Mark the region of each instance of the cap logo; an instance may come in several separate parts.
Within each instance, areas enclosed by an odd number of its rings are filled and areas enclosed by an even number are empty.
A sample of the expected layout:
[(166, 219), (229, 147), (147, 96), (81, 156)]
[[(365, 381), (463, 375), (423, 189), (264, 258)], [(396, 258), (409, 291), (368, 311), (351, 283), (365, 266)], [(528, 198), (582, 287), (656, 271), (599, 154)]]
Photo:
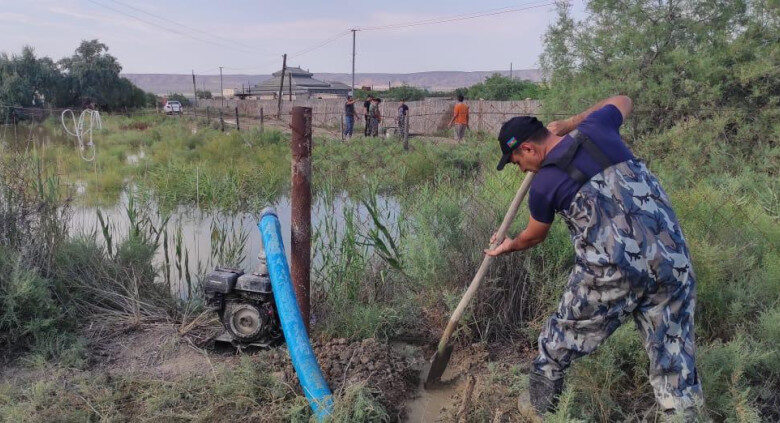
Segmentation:
[(513, 136), (508, 140), (506, 142), (507, 147), (512, 148), (517, 144), (518, 140)]

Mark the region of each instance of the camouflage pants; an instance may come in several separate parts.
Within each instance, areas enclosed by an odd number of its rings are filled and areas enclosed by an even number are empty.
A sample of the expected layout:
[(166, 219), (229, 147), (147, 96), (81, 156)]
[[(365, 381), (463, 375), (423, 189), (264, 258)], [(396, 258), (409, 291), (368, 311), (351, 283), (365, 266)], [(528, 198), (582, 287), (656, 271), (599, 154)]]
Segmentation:
[(575, 265), (557, 311), (548, 321), (539, 338), (539, 355), (534, 363), (535, 369), (553, 380), (560, 379), (572, 360), (592, 352), (629, 317), (633, 318), (644, 338), (644, 345), (650, 360), (650, 381), (659, 404), (663, 410), (681, 410), (702, 404), (701, 384), (695, 366), (694, 319), (695, 297), (695, 278), (686, 244), (677, 219), (666, 195), (654, 175), (637, 159), (611, 166), (589, 180), (575, 196), (569, 209), (562, 214), (571, 232), (576, 254)]
[(373, 137), (377, 137), (379, 132), (379, 119), (375, 117), (370, 117), (369, 135)]

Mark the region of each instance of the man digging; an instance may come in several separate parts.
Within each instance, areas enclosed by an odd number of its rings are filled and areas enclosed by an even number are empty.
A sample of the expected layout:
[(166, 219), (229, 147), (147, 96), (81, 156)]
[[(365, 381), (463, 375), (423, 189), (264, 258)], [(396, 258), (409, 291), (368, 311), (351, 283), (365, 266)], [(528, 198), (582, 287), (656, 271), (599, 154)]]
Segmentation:
[(522, 116), (511, 119), (502, 126), (498, 138), (502, 154), (497, 168), (501, 171), (507, 163), (514, 163), (524, 172), (536, 172), (529, 191), (530, 218), (527, 227), (514, 239), (507, 237), (494, 249), (485, 251), (487, 255), (495, 256), (529, 248), (545, 240), (556, 213), (560, 214), (570, 231), (575, 251), (575, 264), (557, 310), (549, 319), (539, 337), (539, 355), (534, 361), (530, 377), (529, 391), (531, 403), (539, 414), (554, 410), (563, 387), (563, 377), (572, 360), (591, 353), (629, 317), (633, 318), (644, 338), (644, 345), (650, 360), (649, 378), (661, 410), (667, 414), (683, 413), (690, 418), (703, 403), (701, 385), (695, 365), (694, 321), (695, 279), (688, 250), (679, 223), (668, 198), (657, 179), (620, 139), (619, 128), (632, 109), (632, 100), (625, 96), (616, 96), (602, 101), (580, 114), (565, 120), (551, 122), (546, 129), (536, 117)]

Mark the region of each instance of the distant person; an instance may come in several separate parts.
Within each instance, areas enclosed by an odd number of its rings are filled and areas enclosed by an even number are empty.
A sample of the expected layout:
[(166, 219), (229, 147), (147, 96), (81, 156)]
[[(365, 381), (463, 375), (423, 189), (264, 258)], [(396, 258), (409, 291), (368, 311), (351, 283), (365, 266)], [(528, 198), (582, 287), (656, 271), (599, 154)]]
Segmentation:
[(450, 128), (455, 124), (454, 135), (455, 139), (458, 141), (462, 140), (469, 125), (469, 108), (464, 102), (464, 95), (458, 95), (457, 97), (458, 103), (454, 107), (453, 116), (449, 124)]
[(382, 119), (381, 112), (379, 106), (382, 100), (378, 98), (372, 98), (370, 108), (369, 106), (370, 126), (370, 136), (374, 137), (378, 136), (379, 123), (380, 123)]
[(399, 130), (399, 134), (403, 137), (405, 133), (406, 129), (406, 121), (408, 117), (408, 113), (409, 109), (408, 105), (405, 104), (405, 99), (401, 99), (399, 105), (397, 118)]
[(354, 124), (357, 117), (358, 117), (355, 110), (355, 100), (352, 96), (348, 96), (344, 107), (345, 123), (345, 127), (343, 135), (347, 139), (351, 138), (353, 134)]
[(364, 110), (365, 125), (364, 132), (364, 136), (370, 136), (370, 115), (369, 110), (372, 103), (373, 97), (372, 95), (368, 95), (367, 99), (363, 102)]

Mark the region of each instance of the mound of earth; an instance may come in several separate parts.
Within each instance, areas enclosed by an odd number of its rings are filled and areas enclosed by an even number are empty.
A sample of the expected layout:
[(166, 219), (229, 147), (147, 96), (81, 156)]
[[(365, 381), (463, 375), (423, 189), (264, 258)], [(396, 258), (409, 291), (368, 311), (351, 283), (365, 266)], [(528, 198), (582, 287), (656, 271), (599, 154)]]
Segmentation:
[(206, 351), (196, 346), (190, 336), (179, 335), (179, 325), (166, 324), (149, 324), (132, 327), (120, 332), (116, 331), (106, 333), (99, 337), (95, 334), (91, 334), (90, 359), (95, 368), (118, 373), (138, 373), (152, 375), (165, 379), (174, 379), (184, 376), (207, 373), (211, 367)]
[[(421, 351), (416, 347), (403, 344), (395, 345), (387, 344), (372, 338), (351, 342), (343, 338), (313, 343), (313, 348), (324, 375), (332, 391), (337, 395), (347, 387), (356, 384), (363, 384), (376, 394), (378, 399), (387, 409), (393, 420), (402, 419), (404, 401), (416, 390), (419, 380), (419, 372), (424, 362)], [(286, 350), (282, 348), (265, 352), (272, 366), (281, 370), (275, 375), (289, 381), (298, 381)]]

